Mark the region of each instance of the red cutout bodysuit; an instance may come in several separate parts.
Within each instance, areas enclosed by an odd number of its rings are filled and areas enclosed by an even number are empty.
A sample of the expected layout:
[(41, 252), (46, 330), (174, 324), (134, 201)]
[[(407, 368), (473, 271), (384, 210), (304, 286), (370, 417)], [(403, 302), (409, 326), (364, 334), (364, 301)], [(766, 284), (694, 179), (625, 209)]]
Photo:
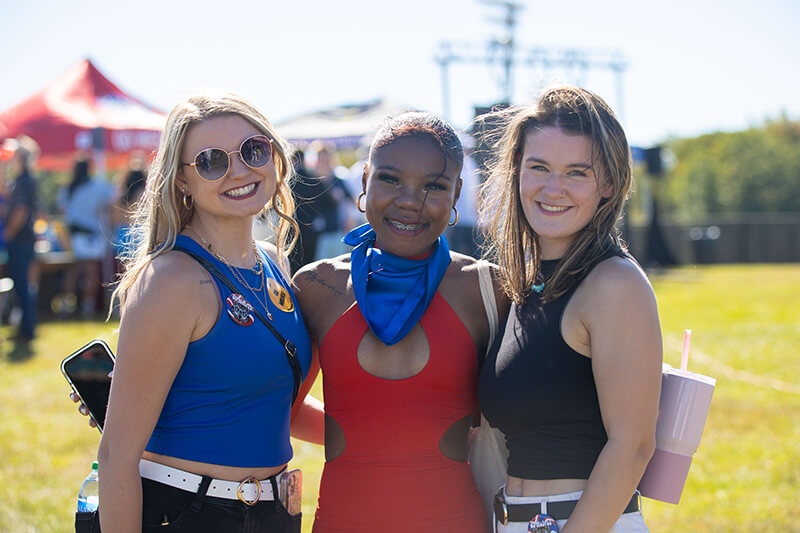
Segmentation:
[(487, 522), (481, 498), (476, 488), (468, 463), (452, 460), (441, 453), (438, 443), (450, 425), (475, 412), (477, 395), (477, 357), (474, 343), (468, 331), (438, 291), (420, 321), (428, 340), (430, 356), (426, 366), (416, 375), (400, 380), (383, 379), (370, 374), (361, 367), (357, 358), (358, 346), (369, 328), (355, 303), (336, 321), (321, 343), (319, 357), (323, 375), (325, 410), (342, 428), (345, 444), (343, 453), (324, 465), (313, 533), (345, 532), (352, 533), (413, 533), (436, 532), (483, 533)]

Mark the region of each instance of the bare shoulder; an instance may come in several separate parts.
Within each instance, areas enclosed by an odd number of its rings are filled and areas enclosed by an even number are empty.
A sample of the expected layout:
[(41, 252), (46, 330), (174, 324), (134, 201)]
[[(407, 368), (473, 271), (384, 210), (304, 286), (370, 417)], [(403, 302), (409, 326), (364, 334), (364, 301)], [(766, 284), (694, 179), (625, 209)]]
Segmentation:
[(479, 261), (470, 256), (456, 252), (451, 252), (451, 262), (448, 271), (448, 275), (453, 275), (454, 277), (471, 278), (477, 280)]
[(440, 285), (439, 289), (445, 297), (451, 303), (466, 300), (467, 304), (472, 301), (479, 301), (480, 297), (480, 290), (478, 282), (478, 261), (472, 257), (455, 252), (451, 252), (451, 262)]
[(473, 283), (476, 290), (480, 291), (478, 283), (478, 271), (482, 262), (488, 266), (499, 314), (501, 318), (507, 313), (510, 303), (508, 297), (503, 290), (499, 267), (495, 264), (488, 261), (479, 260), (469, 256), (453, 252), (451, 254), (453, 274), (453, 280), (457, 283)]
[(307, 326), (316, 339), (321, 340), (334, 322), (352, 303), (354, 298), (349, 280), (350, 272), (350, 257), (348, 253), (337, 257), (324, 259), (304, 266), (294, 275), (293, 280), (296, 295)]
[(185, 304), (199, 301), (202, 294), (198, 287), (204, 285), (211, 286), (213, 282), (205, 269), (191, 257), (181, 252), (171, 251), (155, 258), (142, 271), (127, 294), (126, 310), (132, 307), (143, 305), (147, 307), (151, 305), (169, 309), (172, 305), (186, 309), (191, 307)]
[(256, 241), (259, 248), (261, 248), (274, 263), (282, 268), (287, 272), (289, 272), (288, 258), (286, 258), (281, 262), (278, 256), (278, 250), (275, 244), (265, 240)]
[(581, 285), (587, 297), (607, 303), (625, 303), (629, 305), (635, 303), (655, 304), (655, 296), (651, 285), (643, 269), (631, 259), (620, 257), (612, 257), (601, 262), (592, 270)]
[(323, 292), (330, 292), (336, 294), (345, 294), (350, 271), (350, 254), (344, 254), (336, 257), (323, 259), (306, 265), (297, 271), (293, 277), (293, 281), (297, 289), (298, 298), (303, 291), (314, 293)]

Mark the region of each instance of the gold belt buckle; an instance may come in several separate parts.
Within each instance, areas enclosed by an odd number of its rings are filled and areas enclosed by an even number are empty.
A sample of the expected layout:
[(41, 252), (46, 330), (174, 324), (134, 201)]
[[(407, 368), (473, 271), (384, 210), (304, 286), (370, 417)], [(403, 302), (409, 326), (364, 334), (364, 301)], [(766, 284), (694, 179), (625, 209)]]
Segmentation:
[[(256, 477), (250, 476), (242, 481), (239, 485), (237, 489), (237, 498), (244, 503), (249, 506), (254, 506), (260, 500), (261, 492), (261, 487), (260, 482)], [(254, 483), (256, 487), (256, 492), (254, 500), (248, 500), (244, 498), (243, 493), (243, 489), (247, 483)]]

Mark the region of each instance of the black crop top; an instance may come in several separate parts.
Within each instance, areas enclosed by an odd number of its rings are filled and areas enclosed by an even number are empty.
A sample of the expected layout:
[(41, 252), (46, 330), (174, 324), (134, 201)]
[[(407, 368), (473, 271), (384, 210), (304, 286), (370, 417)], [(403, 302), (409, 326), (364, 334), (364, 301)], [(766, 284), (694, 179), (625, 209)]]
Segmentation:
[[(590, 359), (570, 348), (563, 339), (560, 329), (561, 319), (565, 307), (577, 287), (573, 288), (556, 300), (543, 305), (537, 293), (532, 294), (522, 306), (512, 305), (502, 335), (498, 335), (484, 362), (479, 382), (479, 400), (481, 409), (489, 422), (505, 433), (509, 451), (508, 475), (524, 479), (587, 479), (607, 438), (601, 415)], [(554, 270), (558, 261), (545, 261), (541, 268), (546, 280)]]

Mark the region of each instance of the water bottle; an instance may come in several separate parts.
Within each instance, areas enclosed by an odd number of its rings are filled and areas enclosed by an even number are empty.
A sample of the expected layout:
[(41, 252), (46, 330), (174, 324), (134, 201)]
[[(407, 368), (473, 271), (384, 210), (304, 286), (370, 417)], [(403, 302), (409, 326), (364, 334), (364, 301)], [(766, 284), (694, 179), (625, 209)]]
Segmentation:
[(92, 464), (92, 470), (82, 484), (78, 495), (77, 512), (95, 512), (98, 508), (99, 500), (98, 477), (98, 464), (96, 460)]

